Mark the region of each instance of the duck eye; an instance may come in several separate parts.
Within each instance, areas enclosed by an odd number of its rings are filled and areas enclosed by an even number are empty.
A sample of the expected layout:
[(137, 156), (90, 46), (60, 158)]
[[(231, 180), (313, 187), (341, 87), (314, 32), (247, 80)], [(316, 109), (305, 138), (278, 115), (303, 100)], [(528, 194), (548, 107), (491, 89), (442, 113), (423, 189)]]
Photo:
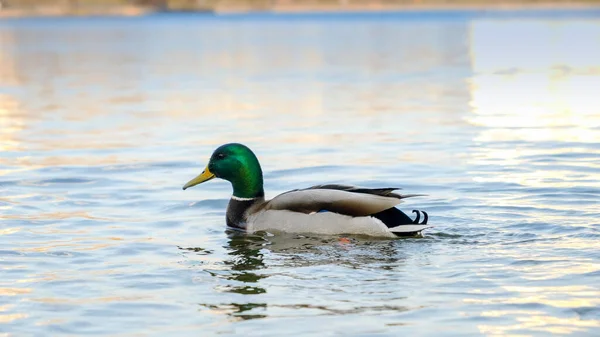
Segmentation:
[(224, 159), (225, 157), (226, 156), (222, 153), (218, 153), (220, 154), (217, 154), (217, 159)]

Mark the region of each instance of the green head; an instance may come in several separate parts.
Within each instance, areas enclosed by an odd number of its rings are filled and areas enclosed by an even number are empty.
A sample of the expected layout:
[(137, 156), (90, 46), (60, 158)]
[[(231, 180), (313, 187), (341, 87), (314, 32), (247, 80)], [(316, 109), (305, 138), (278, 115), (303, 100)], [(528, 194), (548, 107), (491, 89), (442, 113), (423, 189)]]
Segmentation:
[(184, 190), (188, 188), (202, 183), (217, 177), (228, 181), (232, 184), (234, 196), (240, 198), (252, 198), (264, 196), (262, 171), (258, 160), (252, 151), (247, 147), (241, 144), (235, 143), (230, 143), (218, 147), (213, 153), (204, 171), (198, 176), (187, 183), (183, 188)]

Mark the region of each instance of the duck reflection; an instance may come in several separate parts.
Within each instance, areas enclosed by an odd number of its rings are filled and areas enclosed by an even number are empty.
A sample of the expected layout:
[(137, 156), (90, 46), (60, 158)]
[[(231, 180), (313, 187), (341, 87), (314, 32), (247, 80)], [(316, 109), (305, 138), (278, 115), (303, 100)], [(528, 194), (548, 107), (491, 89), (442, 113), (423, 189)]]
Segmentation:
[[(372, 238), (354, 236), (350, 237), (337, 236), (319, 237), (300, 235), (258, 233), (252, 234), (236, 231), (228, 230), (224, 258), (220, 259), (220, 263), (203, 270), (219, 280), (215, 289), (219, 294), (220, 303), (200, 303), (203, 311), (225, 316), (230, 320), (244, 320), (268, 317), (266, 311), (268, 307), (281, 308), (300, 308), (306, 304), (296, 305), (269, 304), (268, 285), (264, 280), (273, 275), (272, 269), (279, 274), (288, 269), (296, 269), (300, 267), (307, 267), (335, 265), (355, 269), (365, 269), (397, 272), (399, 268), (404, 269), (407, 260), (415, 257), (406, 256), (405, 251), (414, 251), (414, 249), (405, 249), (406, 245), (423, 244), (422, 239), (376, 240)], [(208, 251), (200, 248), (188, 248), (203, 255)], [(214, 254), (210, 250), (208, 254)]]
[[(258, 285), (259, 281), (268, 276), (258, 271), (266, 267), (263, 258), (263, 250), (267, 241), (260, 235), (249, 235), (245, 233), (234, 231), (227, 231), (228, 240), (225, 246), (226, 256), (221, 262), (226, 268), (204, 269), (213, 277), (226, 280), (226, 284), (220, 284), (214, 289), (220, 293), (226, 293), (244, 295), (243, 299), (234, 295), (228, 299), (239, 299), (239, 301), (218, 304), (210, 303), (199, 303), (201, 308), (214, 314), (223, 314), (234, 320), (246, 320), (267, 317), (263, 314), (254, 311), (265, 311), (267, 304), (256, 301), (257, 295), (266, 293), (266, 289)], [(185, 248), (180, 247), (180, 249), (190, 251), (203, 255), (212, 255), (213, 251), (201, 247)]]
[[(228, 242), (227, 246), (229, 259), (225, 260), (224, 264), (230, 267), (231, 274), (226, 278), (230, 280), (253, 284), (268, 276), (255, 272), (265, 267), (262, 250), (267, 241), (261, 236), (248, 234), (236, 231), (228, 231)], [(238, 287), (231, 287), (228, 291), (236, 293), (247, 294), (259, 294), (267, 291), (263, 288), (252, 285), (245, 285)]]
[[(212, 264), (210, 268), (203, 269), (212, 276), (218, 278), (233, 281), (237, 284), (241, 282), (242, 286), (227, 285), (218, 287), (219, 291), (229, 292), (249, 295), (265, 293), (265, 289), (255, 285), (261, 279), (267, 277), (257, 272), (257, 271), (265, 267), (263, 260), (263, 254), (261, 251), (266, 243), (266, 241), (262, 236), (254, 235), (249, 235), (244, 233), (231, 231), (227, 233), (228, 237), (227, 244), (223, 247), (227, 250), (225, 258), (219, 262), (227, 268), (225, 268)], [(215, 251), (201, 247), (179, 247), (179, 249), (189, 251), (199, 255), (213, 255)]]
[[(407, 258), (402, 247), (414, 244), (417, 240), (423, 246), (422, 237), (416, 238), (392, 240), (358, 236), (314, 236), (302, 234), (280, 233), (272, 235), (266, 233), (252, 235), (236, 232), (229, 235), (230, 240), (228, 246), (230, 250), (229, 254), (237, 257), (226, 262), (232, 269), (241, 272), (236, 276), (236, 280), (250, 279), (255, 276), (257, 281), (270, 275), (266, 271), (257, 275), (256, 270), (269, 267), (274, 268), (294, 268), (321, 265), (334, 265), (356, 268), (376, 268), (384, 270), (392, 270), (403, 266), (406, 262)], [(268, 267), (264, 262), (264, 254), (270, 255)]]

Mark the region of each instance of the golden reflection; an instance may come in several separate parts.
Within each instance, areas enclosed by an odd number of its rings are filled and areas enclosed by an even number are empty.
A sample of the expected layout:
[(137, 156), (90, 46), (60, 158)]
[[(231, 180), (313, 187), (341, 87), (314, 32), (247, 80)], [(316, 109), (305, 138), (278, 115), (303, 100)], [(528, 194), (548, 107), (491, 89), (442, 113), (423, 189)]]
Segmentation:
[(57, 318), (55, 319), (49, 319), (41, 321), (36, 322), (35, 324), (36, 326), (55, 325), (63, 324), (69, 321), (66, 319), (61, 319)]
[(15, 219), (38, 220), (61, 220), (73, 218), (81, 218), (95, 220), (112, 220), (107, 218), (97, 217), (90, 215), (86, 212), (82, 211), (70, 211), (68, 212), (61, 212), (43, 213), (31, 215), (16, 215), (11, 214), (5, 215), (0, 216), (0, 219)]
[(20, 114), (20, 105), (13, 97), (0, 93), (0, 151), (15, 151), (20, 150), (20, 142), (16, 135), (25, 127), (24, 120)]
[(491, 310), (481, 313), (481, 316), (486, 317), (501, 317), (509, 315), (527, 316), (538, 315), (542, 315), (543, 313), (542, 311), (524, 310)]
[[(324, 80), (322, 70), (340, 62), (337, 51), (326, 46), (329, 32), (318, 26), (306, 26), (300, 35), (316, 44), (312, 47), (289, 42), (289, 36), (299, 33), (288, 25), (280, 25), (275, 31), (261, 32), (279, 43), (267, 48), (257, 40), (257, 30), (232, 31), (221, 27), (207, 27), (202, 39), (207, 48), (170, 52), (170, 58), (177, 60), (164, 67), (151, 53), (140, 53), (149, 41), (136, 41), (140, 48), (124, 48), (118, 53), (103, 51), (123, 47), (112, 36), (117, 33), (127, 42), (131, 33), (110, 29), (92, 37), (112, 48), (89, 47), (90, 34), (73, 33), (69, 37), (70, 44), (87, 46), (74, 53), (68, 47), (58, 55), (53, 48), (41, 48), (36, 53), (25, 47), (46, 39), (45, 35), (22, 34), (18, 29), (3, 38), (0, 69), (9, 68), (26, 83), (19, 83), (18, 89), (36, 100), (25, 100), (21, 121), (33, 120), (27, 133), (21, 131), (21, 145), (32, 151), (48, 150), (53, 152), (40, 156), (0, 159), (4, 163), (13, 166), (0, 174), (15, 173), (17, 169), (70, 165), (95, 166), (150, 161), (159, 151), (144, 151), (147, 144), (157, 145), (188, 144), (190, 149), (199, 144), (209, 144), (209, 148), (237, 139), (249, 143), (302, 144), (312, 146), (327, 146), (333, 150), (355, 144), (357, 139), (378, 137), (383, 142), (391, 143), (413, 138), (419, 131), (400, 135), (393, 125), (398, 122), (397, 114), (429, 109), (411, 101), (424, 89), (434, 99), (448, 93), (443, 85), (419, 86), (418, 90), (394, 81), (379, 83), (376, 78), (363, 85), (358, 81), (341, 81), (333, 74), (326, 76), (334, 81)], [(426, 70), (443, 65), (461, 51), (462, 45), (445, 44), (442, 56), (431, 48), (446, 29), (428, 25), (403, 32), (407, 37), (418, 31), (422, 39), (404, 39), (400, 46), (386, 43), (398, 33), (385, 27), (360, 28), (352, 31), (352, 35), (372, 41), (373, 49), (358, 49), (341, 60), (346, 65), (365, 65), (357, 75), (369, 77)], [(357, 158), (341, 156), (335, 160), (366, 164), (380, 164), (369, 153)], [(306, 166), (330, 163), (326, 154), (302, 158)], [(398, 51), (408, 59), (419, 59), (418, 64), (399, 63), (385, 55)], [(182, 75), (203, 81), (182, 84), (169, 82)], [(146, 88), (153, 78), (168, 81), (160, 88)], [(3, 146), (18, 147), (17, 133), (12, 133), (13, 142), (2, 141)], [(406, 155), (399, 159), (406, 161), (422, 161), (428, 158)], [(256, 125), (268, 125), (269, 133), (257, 133)], [(462, 27), (457, 31), (450, 30), (449, 37), (464, 36)], [(374, 130), (389, 126), (388, 134), (375, 134)], [(119, 149), (140, 148), (125, 154), (115, 154)], [(138, 74), (137, 68), (147, 68), (149, 73)], [(365, 123), (355, 123), (359, 117)]]
[[(557, 263), (553, 264), (552, 268), (548, 268), (548, 265), (544, 264), (537, 266), (530, 266), (508, 267), (505, 269), (520, 273), (525, 280), (549, 280), (574, 275), (592, 273), (600, 270), (600, 265), (596, 264), (598, 263), (590, 262), (585, 263), (579, 261), (573, 262)], [(586, 249), (583, 247), (577, 246), (578, 249)], [(575, 247), (575, 242), (571, 244)]]
[(75, 305), (95, 304), (102, 303), (124, 302), (131, 301), (137, 301), (148, 300), (154, 298), (151, 296), (112, 296), (108, 297), (86, 298), (79, 299), (65, 298), (51, 297), (53, 298), (32, 298), (28, 299), (29, 301), (43, 303), (52, 304)]
[[(579, 22), (561, 21), (498, 21), (484, 19), (471, 21), (469, 29), (469, 41), (471, 65), (474, 74), (470, 81), (471, 107), (473, 113), (467, 121), (481, 129), (475, 141), (482, 144), (473, 155), (472, 163), (476, 165), (492, 164), (507, 167), (531, 166), (531, 158), (581, 153), (584, 157), (572, 160), (575, 166), (600, 169), (600, 165), (597, 161), (600, 151), (594, 144), (600, 143), (600, 114), (597, 109), (600, 104), (600, 96), (596, 93), (600, 85), (600, 33), (600, 21)], [(505, 171), (498, 174), (476, 177), (481, 181), (500, 181), (535, 187), (568, 187), (578, 183), (576, 179), (584, 179), (594, 186), (600, 186), (600, 181), (594, 179), (589, 170), (578, 171), (579, 178), (571, 178), (573, 172), (566, 169), (555, 169), (552, 163), (536, 163), (536, 169), (525, 172), (515, 172)], [(552, 146), (530, 146), (541, 142)]]
[[(598, 242), (592, 239), (588, 239), (576, 238), (571, 237), (567, 240), (545, 241), (536, 242), (534, 246), (538, 249), (558, 250), (561, 249), (572, 249), (582, 251), (586, 250), (589, 251), (595, 251), (598, 247)], [(600, 269), (600, 261), (594, 261), (593, 264), (596, 270)], [(571, 267), (576, 261), (570, 261)]]
[(26, 318), (28, 317), (28, 314), (17, 313), (13, 314), (4, 314), (6, 315), (0, 314), (0, 323), (9, 323), (16, 320)]
[(12, 228), (8, 228), (0, 229), (0, 235), (8, 235), (16, 233), (20, 231), (22, 229), (18, 227), (14, 227)]
[[(24, 120), (20, 112), (21, 108), (19, 102), (9, 95), (0, 92), (0, 151), (15, 151), (20, 150), (20, 142), (17, 136), (20, 131), (24, 129)], [(0, 32), (0, 86), (5, 85), (13, 86), (21, 84), (18, 77), (17, 63), (15, 58), (11, 51), (15, 46), (15, 39), (14, 34), (9, 30), (3, 28)], [(12, 170), (4, 170), (11, 172)]]
[[(512, 287), (508, 286), (503, 288), (507, 291), (512, 292), (518, 292), (519, 296), (497, 298), (491, 299), (467, 298), (463, 300), (465, 303), (476, 304), (515, 304), (538, 303), (561, 308), (586, 307), (591, 307), (600, 305), (600, 291), (590, 287), (580, 286), (531, 287)], [(568, 296), (568, 299), (562, 299), (553, 297)]]
[(0, 288), (0, 296), (15, 296), (20, 295), (27, 294), (32, 292), (32, 289), (28, 288)]
[[(501, 287), (504, 291), (515, 294), (509, 297), (502, 294), (495, 298), (484, 299), (478, 298), (467, 298), (462, 301), (469, 304), (498, 306), (500, 304), (508, 305), (536, 303), (559, 308), (597, 307), (600, 303), (600, 290), (590, 286), (572, 285), (565, 286), (507, 286)], [(492, 310), (484, 311), (480, 315), (484, 317), (513, 317), (516, 322), (506, 325), (479, 325), (478, 327), (481, 333), (489, 335), (514, 335), (511, 331), (525, 330), (559, 334), (569, 334), (580, 331), (587, 331), (591, 328), (600, 327), (600, 320), (592, 319), (582, 319), (578, 316), (568, 317), (557, 317), (547, 315), (540, 311), (532, 310), (513, 310)]]
[[(110, 237), (82, 237), (80, 238), (71, 238), (68, 240), (58, 240), (46, 241), (44, 246), (37, 246), (33, 243), (30, 244), (35, 247), (16, 249), (20, 252), (48, 252), (57, 249), (68, 249), (76, 251), (93, 251), (134, 242), (147, 242), (156, 241), (152, 238), (144, 238), (133, 240), (124, 241)], [(89, 244), (90, 241), (97, 242), (93, 244)], [(25, 247), (29, 243), (24, 243)]]
[[(589, 332), (591, 328), (595, 328), (600, 327), (600, 320), (583, 320), (578, 317), (560, 318), (539, 314), (541, 315), (521, 315), (515, 318), (517, 323), (510, 325), (479, 325), (478, 328), (481, 333), (493, 336), (495, 335), (504, 336), (508, 335), (513, 336), (530, 336), (529, 334), (521, 335), (513, 333), (511, 331), (534, 331), (545, 332), (551, 334), (572, 334), (578, 332)], [(482, 315), (486, 315), (485, 311)]]

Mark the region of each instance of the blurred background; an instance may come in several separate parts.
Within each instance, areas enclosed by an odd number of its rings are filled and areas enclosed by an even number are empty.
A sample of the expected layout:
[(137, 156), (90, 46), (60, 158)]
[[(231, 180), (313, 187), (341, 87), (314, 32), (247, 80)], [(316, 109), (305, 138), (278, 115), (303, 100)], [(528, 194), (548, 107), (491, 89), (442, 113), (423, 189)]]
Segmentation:
[[(255, 1), (34, 1), (0, 0), (0, 319), (0, 336), (168, 336), (227, 335), (294, 336), (453, 336), (600, 336), (600, 93), (600, 8), (594, 2), (398, 1)], [(414, 208), (428, 212), (433, 226), (420, 237), (394, 240), (350, 236), (316, 237), (309, 235), (236, 235), (226, 231), (224, 215), (232, 188), (218, 179), (182, 192), (182, 185), (202, 171), (213, 149), (226, 142), (244, 142), (256, 152), (263, 167), (267, 198), (291, 189), (326, 183), (343, 183), (369, 187), (398, 186), (405, 193), (426, 194), (398, 206), (409, 214)]]
[(600, 0), (581, 0), (577, 1), (565, 0), (505, 0), (501, 1), (481, 0), (1, 0), (0, 7), (4, 16), (29, 14), (58, 15), (71, 14), (69, 15), (110, 14), (135, 15), (159, 11), (216, 11), (220, 12), (237, 11), (262, 11), (266, 10), (285, 11), (328, 10), (388, 10), (414, 8), (454, 8), (475, 7), (479, 8), (550, 7), (583, 7), (600, 3)]

